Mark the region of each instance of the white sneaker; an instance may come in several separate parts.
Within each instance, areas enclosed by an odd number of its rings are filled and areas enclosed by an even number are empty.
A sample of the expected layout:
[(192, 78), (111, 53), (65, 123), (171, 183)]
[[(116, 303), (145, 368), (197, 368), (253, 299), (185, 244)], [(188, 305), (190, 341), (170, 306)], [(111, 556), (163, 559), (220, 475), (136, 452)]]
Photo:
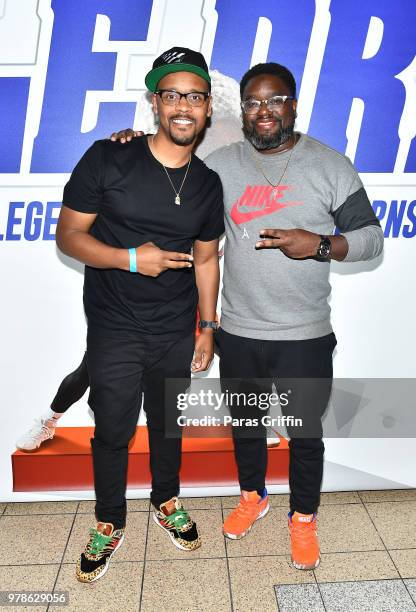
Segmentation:
[(276, 430), (269, 426), (266, 427), (267, 431), (267, 447), (270, 448), (279, 446), (280, 442), (280, 438), (278, 433), (277, 430)]
[(35, 420), (34, 425), (16, 441), (16, 446), (19, 450), (28, 451), (36, 450), (45, 441), (53, 438), (55, 433), (55, 428), (56, 424), (53, 419), (46, 420), (39, 418)]

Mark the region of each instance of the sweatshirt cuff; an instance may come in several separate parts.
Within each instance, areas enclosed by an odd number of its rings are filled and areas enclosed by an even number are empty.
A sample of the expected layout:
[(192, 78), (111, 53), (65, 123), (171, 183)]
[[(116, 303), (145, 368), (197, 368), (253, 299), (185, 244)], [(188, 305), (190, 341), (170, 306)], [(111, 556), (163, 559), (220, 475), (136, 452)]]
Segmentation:
[(348, 252), (343, 261), (348, 262), (365, 261), (370, 260), (380, 255), (383, 249), (384, 238), (382, 229), (377, 225), (370, 225), (353, 231), (342, 233), (348, 243)]

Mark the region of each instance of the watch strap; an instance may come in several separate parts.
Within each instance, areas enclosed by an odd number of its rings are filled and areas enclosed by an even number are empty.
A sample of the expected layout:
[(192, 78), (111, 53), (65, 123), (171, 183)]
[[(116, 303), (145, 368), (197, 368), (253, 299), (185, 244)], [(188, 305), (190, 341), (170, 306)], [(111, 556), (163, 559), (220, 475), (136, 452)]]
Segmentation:
[(215, 332), (218, 328), (218, 322), (216, 321), (200, 320), (198, 324), (198, 326), (200, 329), (204, 329), (209, 328), (214, 330)]

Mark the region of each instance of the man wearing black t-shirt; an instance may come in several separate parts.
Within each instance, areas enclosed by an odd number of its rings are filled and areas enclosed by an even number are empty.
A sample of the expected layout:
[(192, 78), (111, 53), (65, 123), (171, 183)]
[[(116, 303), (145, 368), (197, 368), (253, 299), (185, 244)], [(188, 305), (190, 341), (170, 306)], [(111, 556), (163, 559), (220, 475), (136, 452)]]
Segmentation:
[[(111, 556), (123, 541), (126, 518), (126, 485), (128, 445), (136, 430), (142, 391), (151, 388), (151, 402), (146, 402), (152, 481), (151, 499), (155, 522), (166, 531), (179, 549), (192, 550), (201, 545), (196, 526), (178, 499), (181, 443), (179, 426), (176, 437), (166, 437), (164, 389), (165, 378), (190, 378), (191, 361), (194, 373), (207, 369), (213, 356), (213, 334), (219, 281), (218, 238), (224, 232), (222, 190), (218, 175), (191, 153), (194, 143), (211, 112), (210, 79), (206, 63), (201, 54), (182, 48), (174, 48), (159, 57), (146, 77), (146, 84), (153, 93), (153, 108), (159, 119), (159, 128), (155, 137), (141, 137), (124, 146), (107, 140), (95, 142), (76, 166), (64, 191), (63, 205), (56, 233), (57, 244), (63, 252), (85, 263), (84, 303), (88, 322), (87, 355), (91, 390), (88, 402), (95, 414), (95, 432), (92, 441), (97, 523), (77, 564), (77, 578), (84, 582), (92, 582), (105, 574)], [(194, 333), (197, 305), (202, 319), (201, 334), (195, 342)]]

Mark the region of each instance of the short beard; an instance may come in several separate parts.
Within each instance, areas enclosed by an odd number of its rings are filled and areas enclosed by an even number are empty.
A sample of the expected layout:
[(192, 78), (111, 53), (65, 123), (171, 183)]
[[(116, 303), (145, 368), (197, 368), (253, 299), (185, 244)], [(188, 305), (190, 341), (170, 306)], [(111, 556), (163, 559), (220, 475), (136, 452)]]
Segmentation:
[(267, 150), (277, 148), (289, 140), (294, 135), (294, 122), (285, 128), (281, 128), (278, 132), (268, 135), (259, 135), (254, 124), (250, 128), (243, 125), (243, 132), (245, 136), (257, 150)]
[(196, 130), (195, 128), (193, 135), (187, 136), (181, 136), (173, 133), (170, 123), (169, 125), (169, 135), (173, 143), (180, 146), (188, 146), (194, 143), (196, 139), (197, 135)]

